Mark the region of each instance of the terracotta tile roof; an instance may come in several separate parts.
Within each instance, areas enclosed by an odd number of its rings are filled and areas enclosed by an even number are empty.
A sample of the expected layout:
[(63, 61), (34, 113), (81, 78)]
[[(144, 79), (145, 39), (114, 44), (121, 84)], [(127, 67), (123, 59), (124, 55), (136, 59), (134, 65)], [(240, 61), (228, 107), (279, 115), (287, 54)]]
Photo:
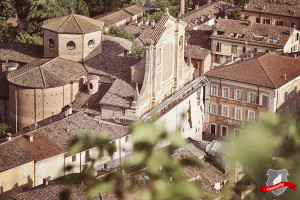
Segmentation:
[(43, 57), (43, 46), (41, 45), (25, 43), (10, 42), (12, 43), (6, 43), (0, 44), (0, 60), (6, 60), (24, 63), (29, 63), (35, 60)]
[(0, 172), (2, 172), (13, 168), (30, 162), (34, 159), (32, 155), (18, 144), (14, 141), (10, 141), (0, 144)]
[[(212, 38), (223, 38), (237, 40), (242, 41), (246, 41), (254, 43), (265, 44), (271, 45), (277, 47), (283, 47), (286, 43), (290, 37), (290, 32), (294, 28), (279, 26), (272, 26), (265, 24), (261, 24), (253, 23), (251, 27), (247, 21), (227, 19), (219, 19), (216, 31), (213, 33)], [(235, 38), (234, 34), (238, 34)]]
[(187, 44), (185, 47), (185, 57), (188, 57), (190, 51), (191, 58), (203, 60), (211, 53), (210, 41), (211, 43), (210, 37), (212, 33), (212, 26), (205, 25), (201, 25), (198, 30), (194, 30), (186, 32), (186, 38)]
[(122, 38), (109, 36), (107, 35), (103, 35), (102, 38), (102, 52), (106, 54), (113, 55), (118, 55), (122, 53), (124, 53), (125, 50), (130, 51), (131, 51), (132, 46), (132, 42), (129, 41), (129, 40)]
[[(50, 184), (46, 186), (42, 185), (32, 188), (25, 192), (19, 193), (15, 195), (12, 196), (12, 199), (17, 200), (33, 200), (31, 199), (40, 200), (60, 200), (60, 194), (64, 189), (68, 189), (70, 192), (70, 196), (69, 200), (85, 200), (86, 198), (86, 193), (87, 187), (83, 185), (66, 185), (55, 183), (50, 183)], [(94, 200), (100, 200), (100, 197), (95, 197), (91, 199)]]
[(104, 22), (106, 27), (113, 25), (119, 22), (127, 19), (132, 17), (133, 16), (141, 13), (145, 10), (135, 5), (134, 5), (127, 8), (123, 8), (119, 10), (115, 11), (114, 11), (93, 17), (93, 19), (99, 20)]
[(146, 41), (150, 36), (154, 30), (155, 26), (140, 24), (142, 25), (138, 26), (138, 23), (132, 22), (126, 26), (123, 30), (124, 30), (134, 35), (136, 39), (135, 40), (137, 43), (141, 45), (141, 46), (146, 45)]
[[(38, 132), (42, 133), (45, 137), (53, 142), (63, 148), (66, 152), (71, 141), (77, 137), (85, 133), (94, 136), (105, 133), (113, 140), (124, 136), (130, 133), (129, 132), (128, 127), (118, 125), (103, 121), (99, 122), (92, 118), (82, 112), (78, 112), (74, 114), (57, 121), (50, 124), (37, 129)], [(85, 148), (89, 148), (93, 146), (93, 144), (89, 144), (91, 145)]]
[(286, 16), (293, 17), (300, 17), (300, 2), (297, 0), (285, 0), (285, 3), (283, 3), (283, 0), (274, 2), (265, 0), (250, 0), (249, 2), (244, 8), (245, 11), (250, 11), (262, 13), (266, 13), (270, 14)]
[(210, 77), (223, 78), (223, 79), (235, 81), (250, 84), (257, 85), (270, 88), (278, 88), (299, 76), (300, 76), (300, 59), (291, 58), (274, 54), (262, 54), (259, 56), (253, 57), (253, 58), (243, 62), (239, 62), (235, 64), (228, 65), (224, 65), (216, 68), (204, 74)]
[[(13, 138), (13, 140), (17, 143), (23, 148), (32, 154), (36, 162), (50, 157), (56, 156), (60, 154), (65, 153), (65, 150), (61, 147), (45, 137), (43, 134), (38, 132), (39, 131), (33, 131), (35, 132), (28, 133), (28, 134)], [(28, 136), (30, 133), (33, 137), (33, 141), (29, 141)]]
[(217, 18), (220, 16), (224, 16), (225, 10), (226, 10), (233, 7), (232, 4), (222, 1), (217, 1), (219, 2), (215, 2), (210, 5), (206, 4), (194, 10), (187, 13), (182, 16), (182, 20), (192, 25), (193, 26), (201, 24), (209, 20), (210, 19)]
[(64, 85), (76, 80), (80, 77), (86, 74), (86, 70), (82, 64), (69, 60), (58, 57), (54, 58), (45, 58), (32, 62), (9, 73), (7, 77), (8, 81), (14, 84), (26, 87), (35, 88), (43, 88), (56, 87)]
[(165, 13), (155, 27), (154, 31), (152, 33), (149, 37), (146, 42), (150, 42), (148, 43), (154, 42), (155, 45), (159, 40), (166, 29), (167, 29), (166, 24), (171, 15), (169, 13)]
[(71, 14), (71, 15), (64, 16), (47, 20), (46, 19), (43, 23), (42, 28), (53, 31), (59, 33), (71, 33), (80, 34), (94, 32), (98, 31), (102, 31), (104, 23), (100, 21), (96, 20), (83, 16), (75, 14)]

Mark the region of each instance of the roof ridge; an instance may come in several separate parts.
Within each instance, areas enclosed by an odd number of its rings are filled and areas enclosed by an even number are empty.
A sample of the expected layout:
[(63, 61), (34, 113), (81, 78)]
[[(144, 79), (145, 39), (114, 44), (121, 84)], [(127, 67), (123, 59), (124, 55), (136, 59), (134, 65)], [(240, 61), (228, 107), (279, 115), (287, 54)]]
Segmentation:
[(265, 73), (270, 81), (272, 83), (273, 87), (277, 88), (273, 82), (270, 78), (269, 75), (264, 68), (259, 59), (262, 57), (266, 56), (267, 55), (269, 54), (264, 54), (264, 55), (259, 57), (256, 59)]
[[(84, 32), (82, 28), (79, 23), (75, 17), (75, 14), (72, 14), (73, 17), (75, 21), (81, 30), (83, 34)], [(87, 20), (86, 19), (86, 21), (87, 21)]]
[[(87, 22), (96, 26), (100, 26), (97, 24), (92, 22), (95, 21), (96, 21), (99, 22), (99, 21), (101, 22), (104, 23), (102, 22), (104, 21), (100, 21), (101, 20), (97, 21), (96, 19), (91, 18), (81, 15), (75, 14), (73, 15), (76, 16), (81, 19), (86, 21)], [(81, 18), (81, 17), (85, 17), (89, 19), (88, 20), (86, 19)], [(93, 20), (91, 21), (90, 19), (91, 19)], [(76, 21), (77, 23), (77, 20)]]
[(62, 28), (71, 17), (71, 15), (68, 16), (70, 17), (67, 17), (65, 22), (63, 23), (62, 24), (56, 31), (57, 32)]

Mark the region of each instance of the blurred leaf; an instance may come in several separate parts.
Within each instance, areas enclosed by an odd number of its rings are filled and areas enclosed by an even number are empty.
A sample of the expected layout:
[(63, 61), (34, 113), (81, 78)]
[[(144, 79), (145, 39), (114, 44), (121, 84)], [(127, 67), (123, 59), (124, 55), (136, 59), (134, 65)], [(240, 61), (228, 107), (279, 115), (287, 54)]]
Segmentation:
[(70, 200), (71, 196), (71, 193), (69, 189), (63, 189), (60, 194), (60, 200)]
[(88, 136), (84, 134), (85, 135), (83, 135), (71, 142), (71, 144), (69, 148), (68, 155), (72, 155), (77, 153), (81, 151), (87, 144), (88, 140)]
[(88, 191), (87, 196), (88, 199), (92, 199), (94, 196), (99, 195), (104, 192), (111, 191), (113, 188), (112, 184), (108, 182), (109, 183), (102, 182), (97, 183), (93, 188), (92, 188)]

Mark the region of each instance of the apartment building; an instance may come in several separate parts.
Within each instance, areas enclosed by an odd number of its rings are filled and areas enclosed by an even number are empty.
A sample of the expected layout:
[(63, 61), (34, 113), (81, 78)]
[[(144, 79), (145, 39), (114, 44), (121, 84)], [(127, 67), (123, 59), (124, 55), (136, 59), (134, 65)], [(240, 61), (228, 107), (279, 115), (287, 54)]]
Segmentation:
[(210, 95), (210, 99), (209, 132), (220, 137), (232, 136), (237, 137), (242, 133), (242, 128), (250, 121), (256, 121), (261, 114), (268, 113), (276, 113), (283, 119), (298, 111), (300, 106), (299, 96), (300, 78), (300, 60), (294, 58), (286, 57), (274, 54), (259, 53), (253, 57), (244, 61), (239, 61), (229, 65), (220, 66), (206, 73), (207, 78), (211, 80)]
[(216, 28), (213, 33), (211, 37), (212, 56), (213, 62), (212, 67), (217, 66), (236, 59), (242, 54), (250, 51), (255, 53), (259, 52), (273, 53), (280, 54), (297, 52), (299, 51), (300, 41), (299, 39), (300, 31), (294, 28), (289, 27), (277, 26), (271, 26), (264, 24), (254, 24), (250, 21), (235, 20), (227, 19), (219, 19), (216, 25)]
[(250, 0), (248, 4), (245, 4), (244, 8), (242, 11), (242, 17), (248, 16), (248, 19), (253, 23), (266, 24), (275, 26), (279, 26), (292, 27), (296, 26), (297, 29), (300, 29), (300, 5), (299, 1), (295, 0)]

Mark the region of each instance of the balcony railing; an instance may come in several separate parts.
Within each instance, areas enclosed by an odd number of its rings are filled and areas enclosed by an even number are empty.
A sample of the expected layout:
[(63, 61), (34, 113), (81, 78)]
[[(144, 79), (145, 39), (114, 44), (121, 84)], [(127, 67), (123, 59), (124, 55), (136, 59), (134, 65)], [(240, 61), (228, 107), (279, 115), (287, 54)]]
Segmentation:
[(246, 125), (246, 121), (237, 120), (233, 119), (229, 119), (228, 122), (229, 125), (240, 127), (244, 127)]

